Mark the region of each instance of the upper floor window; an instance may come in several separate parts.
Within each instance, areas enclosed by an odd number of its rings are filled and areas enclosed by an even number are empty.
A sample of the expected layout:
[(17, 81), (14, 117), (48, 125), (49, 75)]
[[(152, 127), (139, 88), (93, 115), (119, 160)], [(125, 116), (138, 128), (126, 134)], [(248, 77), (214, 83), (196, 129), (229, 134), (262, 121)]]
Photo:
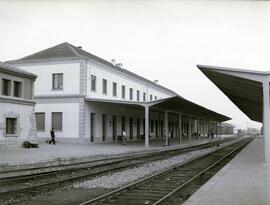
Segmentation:
[(95, 75), (91, 75), (91, 91), (96, 91), (96, 76)]
[(155, 100), (157, 100), (157, 96), (155, 96)]
[(140, 101), (140, 92), (141, 91), (137, 90), (137, 101)]
[(122, 98), (125, 99), (125, 87), (126, 86), (122, 85)]
[(56, 73), (52, 75), (53, 79), (53, 90), (62, 90), (63, 88), (63, 73)]
[(107, 81), (108, 80), (104, 79), (102, 81), (102, 87), (103, 85), (102, 90), (103, 94), (107, 94)]
[(14, 89), (13, 93), (14, 97), (21, 97), (22, 95), (22, 83), (17, 81), (14, 81)]
[(9, 96), (11, 95), (11, 80), (3, 79), (2, 80), (2, 95)]
[(117, 94), (117, 83), (113, 82), (113, 96), (115, 96), (116, 98)]
[(146, 99), (146, 93), (144, 91), (143, 96), (143, 100), (145, 103)]
[(152, 101), (152, 95), (150, 95), (150, 101)]
[(129, 99), (132, 100), (133, 100), (133, 90), (134, 89), (130, 88), (129, 93)]

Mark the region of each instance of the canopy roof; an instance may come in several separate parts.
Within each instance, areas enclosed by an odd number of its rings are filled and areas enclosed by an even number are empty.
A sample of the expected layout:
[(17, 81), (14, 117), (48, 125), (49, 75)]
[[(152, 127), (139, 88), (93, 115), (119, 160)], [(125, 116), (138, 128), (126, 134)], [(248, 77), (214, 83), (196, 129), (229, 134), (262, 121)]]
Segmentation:
[(204, 74), (209, 79), (229, 98), (232, 102), (252, 120), (262, 122), (263, 96), (263, 91), (262, 84), (259, 79), (264, 76), (269, 74), (269, 72), (265, 72), (245, 70), (236, 69), (228, 68), (214, 66), (200, 65), (196, 65)]
[(166, 98), (159, 100), (148, 102), (123, 101), (115, 100), (98, 99), (92, 98), (86, 98), (86, 101), (90, 101), (106, 103), (120, 104), (127, 107), (131, 107), (139, 109), (143, 109), (145, 106), (149, 106), (151, 109), (156, 110), (166, 110), (172, 112), (178, 112), (185, 115), (189, 115), (200, 119), (208, 119), (210, 120), (223, 122), (224, 121), (230, 120), (231, 118), (208, 109), (201, 106), (185, 99), (179, 96), (173, 96), (175, 97)]

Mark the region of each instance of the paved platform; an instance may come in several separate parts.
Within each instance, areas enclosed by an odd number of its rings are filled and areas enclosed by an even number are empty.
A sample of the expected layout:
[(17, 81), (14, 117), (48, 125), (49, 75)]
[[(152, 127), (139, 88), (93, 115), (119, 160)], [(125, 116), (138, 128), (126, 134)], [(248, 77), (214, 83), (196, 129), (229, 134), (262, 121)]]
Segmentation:
[[(20, 148), (5, 150), (0, 150), (0, 170), (2, 170), (13, 165), (15, 166), (26, 165), (30, 167), (30, 165), (37, 166), (53, 165), (84, 161), (91, 159), (107, 158), (113, 155), (122, 155), (145, 152), (158, 150), (159, 149), (170, 149), (176, 147), (185, 147), (189, 146), (193, 144), (198, 144), (205, 143), (212, 140), (206, 138), (202, 138), (199, 140), (194, 140), (190, 142), (186, 140), (180, 144), (176, 139), (171, 141), (171, 146), (167, 147), (164, 147), (164, 141), (160, 140), (150, 140), (150, 149), (145, 149), (143, 140), (139, 141), (129, 142), (125, 145), (117, 143), (90, 144), (63, 144), (59, 143), (55, 145), (45, 144), (40, 144), (40, 148), (32, 148), (30, 149)], [(212, 139), (217, 141), (217, 138)]]
[(270, 205), (270, 164), (264, 163), (264, 149), (263, 138), (257, 137), (228, 164), (224, 167), (212, 178), (188, 199), (183, 205)]

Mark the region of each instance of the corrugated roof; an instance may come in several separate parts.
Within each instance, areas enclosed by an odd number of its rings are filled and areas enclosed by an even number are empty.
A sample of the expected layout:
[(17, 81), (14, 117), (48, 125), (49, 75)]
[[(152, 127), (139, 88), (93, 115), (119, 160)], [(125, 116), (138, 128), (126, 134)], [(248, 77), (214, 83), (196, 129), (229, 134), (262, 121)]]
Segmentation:
[(16, 60), (7, 61), (7, 63), (15, 64), (26, 63), (33, 63), (42, 61), (46, 60), (51, 61), (57, 60), (78, 59), (84, 59), (88, 60), (89, 59), (93, 60), (102, 64), (104, 64), (122, 73), (124, 73), (131, 76), (146, 82), (153, 85), (161, 88), (168, 91), (175, 95), (178, 95), (175, 92), (165, 87), (145, 78), (134, 73), (128, 70), (121, 67), (121, 68), (105, 60), (86, 51), (67, 42), (65, 42), (49, 48), (27, 56)]
[(5, 64), (7, 63), (0, 62), (0, 71), (7, 72), (5, 73), (10, 73), (20, 75), (22, 75), (29, 78), (37, 78), (37, 75), (34, 74), (23, 70), (11, 65)]

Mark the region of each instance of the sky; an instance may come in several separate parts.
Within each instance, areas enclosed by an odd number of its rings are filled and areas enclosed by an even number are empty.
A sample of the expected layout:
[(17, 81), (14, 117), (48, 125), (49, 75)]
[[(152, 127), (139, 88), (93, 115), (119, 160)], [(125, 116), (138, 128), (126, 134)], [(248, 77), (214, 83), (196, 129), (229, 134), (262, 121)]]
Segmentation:
[(10, 1), (0, 0), (0, 62), (20, 58), (63, 42), (68, 42), (76, 46), (81, 46), (85, 50), (109, 61), (113, 59), (122, 64), (124, 68), (143, 76), (151, 80), (158, 80), (160, 84), (173, 90), (183, 97), (210, 109), (233, 118), (229, 122), (239, 128), (254, 127), (260, 127), (260, 123), (252, 122), (209, 80), (197, 69), (196, 64), (212, 65), (266, 71), (270, 70), (270, 60), (269, 56), (270, 42), (270, 27), (269, 23), (270, 11), (270, 2), (264, 1), (224, 1), (220, 0), (196, 1), (149, 0), (145, 1), (140, 0), (126, 1), (122, 0), (58, 1)]

